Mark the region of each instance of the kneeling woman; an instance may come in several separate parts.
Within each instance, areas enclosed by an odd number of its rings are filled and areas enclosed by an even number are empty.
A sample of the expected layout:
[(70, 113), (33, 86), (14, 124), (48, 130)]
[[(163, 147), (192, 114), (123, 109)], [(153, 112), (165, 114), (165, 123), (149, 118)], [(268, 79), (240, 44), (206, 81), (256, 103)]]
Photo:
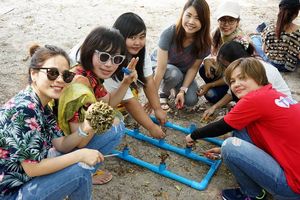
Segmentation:
[(232, 172), (239, 183), (240, 188), (223, 190), (222, 197), (227, 200), (232, 199), (265, 199), (265, 190), (274, 196), (275, 199), (300, 199), (300, 146), (299, 142), (300, 138), (299, 132), (300, 126), (298, 118), (294, 116), (300, 116), (300, 104), (291, 98), (273, 89), (267, 78), (265, 70), (261, 63), (254, 58), (240, 58), (229, 65), (225, 72), (225, 80), (229, 85), (234, 94), (240, 99), (236, 105), (223, 119), (196, 130), (185, 138), (188, 145), (192, 145), (194, 141), (201, 138), (221, 135), (233, 130), (242, 130), (235, 133), (235, 137), (231, 137), (225, 140), (221, 148), (221, 153), (225, 163)]
[[(0, 164), (0, 199), (63, 199), (67, 196), (71, 199), (91, 199), (92, 191), (92, 180), (91, 175), (93, 172), (78, 162), (82, 162), (88, 166), (93, 166), (104, 160), (103, 156), (99, 151), (90, 149), (81, 149), (70, 152), (74, 147), (73, 143), (77, 141), (81, 140), (79, 134), (74, 134), (64, 137), (62, 132), (58, 126), (54, 115), (48, 105), (51, 100), (59, 98), (65, 86), (72, 81), (75, 74), (69, 71), (69, 59), (66, 53), (61, 49), (57, 47), (48, 45), (41, 47), (36, 45), (30, 48), (30, 52), (32, 57), (29, 70), (30, 85), (20, 92), (0, 108), (0, 155), (1, 159)], [(80, 129), (86, 132), (92, 132), (92, 129), (86, 120), (80, 125)], [(50, 157), (53, 148), (66, 154), (55, 157)]]

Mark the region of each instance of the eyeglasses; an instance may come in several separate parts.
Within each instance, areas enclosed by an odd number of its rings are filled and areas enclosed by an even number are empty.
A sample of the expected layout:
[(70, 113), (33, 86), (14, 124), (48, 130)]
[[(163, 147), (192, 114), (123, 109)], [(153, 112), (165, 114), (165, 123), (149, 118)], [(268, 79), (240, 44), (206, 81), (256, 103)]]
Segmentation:
[(229, 17), (225, 18), (227, 17), (223, 17), (218, 20), (222, 25), (225, 25), (227, 23), (230, 25), (235, 25), (233, 24), (239, 20), (231, 17)]
[(68, 70), (65, 70), (61, 73), (60, 73), (58, 69), (54, 67), (48, 68), (41, 68), (35, 67), (31, 69), (40, 70), (46, 70), (47, 78), (52, 81), (56, 80), (59, 76), (61, 74), (62, 76), (63, 81), (66, 83), (70, 83), (73, 79), (75, 75), (75, 73)]
[(99, 61), (104, 64), (108, 62), (108, 60), (111, 60), (113, 64), (118, 65), (119, 65), (124, 61), (125, 57), (124, 55), (117, 55), (111, 56), (109, 53), (105, 52), (101, 52), (97, 50), (95, 50), (95, 52), (98, 56)]

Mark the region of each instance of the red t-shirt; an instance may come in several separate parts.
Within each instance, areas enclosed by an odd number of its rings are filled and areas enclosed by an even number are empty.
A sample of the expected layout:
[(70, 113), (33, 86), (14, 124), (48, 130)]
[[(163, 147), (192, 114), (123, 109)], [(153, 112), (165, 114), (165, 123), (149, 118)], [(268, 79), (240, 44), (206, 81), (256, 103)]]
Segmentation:
[(262, 149), (273, 157), (280, 165), (284, 170), (288, 184), (293, 191), (300, 194), (300, 119), (299, 121), (300, 113), (300, 104), (283, 94), (274, 90), (270, 84), (251, 92), (241, 99), (236, 105), (224, 118), (225, 122), (232, 127), (238, 130), (246, 127), (248, 133), (255, 145)]

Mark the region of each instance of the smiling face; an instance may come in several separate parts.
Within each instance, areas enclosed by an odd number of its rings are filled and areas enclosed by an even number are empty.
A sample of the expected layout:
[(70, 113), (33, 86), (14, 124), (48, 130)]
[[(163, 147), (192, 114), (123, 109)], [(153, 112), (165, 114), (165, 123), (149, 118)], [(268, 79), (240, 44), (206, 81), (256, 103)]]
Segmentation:
[[(111, 58), (109, 59), (105, 62), (100, 61), (99, 53), (95, 52), (93, 55), (92, 60), (93, 65), (93, 69), (92, 70), (95, 75), (99, 78), (104, 80), (110, 78), (113, 74), (118, 68), (119, 64), (114, 64)], [(112, 55), (110, 51), (108, 50), (104, 52), (106, 52), (112, 56), (112, 57), (116, 55), (120, 55), (120, 51), (119, 51), (115, 54)]]
[(229, 16), (225, 16), (221, 17), (218, 21), (219, 25), (219, 28), (222, 34), (226, 36), (230, 35), (231, 34), (236, 30), (239, 25), (239, 19), (234, 18)]
[(68, 62), (65, 57), (61, 56), (62, 55), (57, 55), (46, 60), (42, 66), (40, 67), (43, 68), (57, 68), (60, 73), (60, 74), (57, 79), (52, 81), (47, 78), (47, 71), (45, 70), (31, 70), (32, 85), (35, 91), (39, 97), (43, 105), (45, 105), (52, 99), (58, 99), (60, 96), (64, 87), (66, 86), (66, 84), (63, 80), (61, 75), (65, 70), (69, 70), (69, 66)]
[(132, 55), (137, 55), (141, 49), (145, 47), (146, 37), (146, 33), (144, 30), (136, 35), (130, 36), (127, 38), (126, 39), (126, 47), (128, 52)]
[(236, 67), (232, 72), (229, 84), (230, 84), (230, 87), (233, 93), (240, 99), (242, 98), (250, 92), (256, 90), (260, 88), (260, 87), (256, 81), (250, 77), (242, 73), (241, 69), (240, 67)]
[(182, 19), (182, 26), (187, 34), (193, 34), (195, 33), (201, 29), (201, 23), (198, 16), (196, 9), (192, 6), (190, 6), (184, 11)]

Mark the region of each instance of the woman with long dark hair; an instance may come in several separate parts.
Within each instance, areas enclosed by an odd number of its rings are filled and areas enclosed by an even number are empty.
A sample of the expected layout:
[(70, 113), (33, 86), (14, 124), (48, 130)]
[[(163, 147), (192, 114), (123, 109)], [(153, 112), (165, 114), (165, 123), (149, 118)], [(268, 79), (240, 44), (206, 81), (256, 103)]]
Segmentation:
[(153, 53), (152, 58), (153, 64), (156, 69), (155, 76), (155, 82), (156, 86), (159, 91), (161, 105), (164, 109), (168, 109), (168, 99), (171, 89), (175, 89), (176, 93), (175, 105), (179, 108), (185, 106), (193, 106), (197, 104), (198, 100), (197, 92), (198, 88), (196, 81), (194, 80), (202, 61), (210, 52), (211, 43), (210, 30), (210, 10), (206, 0), (188, 0), (184, 6), (178, 22), (172, 25), (163, 31), (160, 37), (157, 51)]

